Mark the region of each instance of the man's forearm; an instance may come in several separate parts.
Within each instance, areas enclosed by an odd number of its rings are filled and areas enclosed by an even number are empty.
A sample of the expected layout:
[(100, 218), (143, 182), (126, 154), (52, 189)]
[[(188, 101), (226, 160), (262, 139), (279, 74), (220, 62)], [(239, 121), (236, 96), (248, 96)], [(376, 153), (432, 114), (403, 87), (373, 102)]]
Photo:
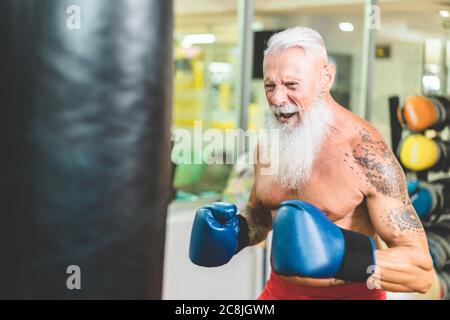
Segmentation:
[(249, 246), (255, 245), (265, 240), (272, 227), (272, 217), (270, 211), (262, 207), (252, 208), (248, 206), (238, 214), (242, 215), (247, 220), (249, 235)]
[(368, 283), (372, 283), (376, 287), (380, 288), (387, 291), (396, 292), (415, 292), (426, 293), (429, 289), (431, 285), (433, 275), (432, 262), (429, 254), (422, 249), (414, 246), (400, 246), (376, 251), (376, 273), (369, 278)]

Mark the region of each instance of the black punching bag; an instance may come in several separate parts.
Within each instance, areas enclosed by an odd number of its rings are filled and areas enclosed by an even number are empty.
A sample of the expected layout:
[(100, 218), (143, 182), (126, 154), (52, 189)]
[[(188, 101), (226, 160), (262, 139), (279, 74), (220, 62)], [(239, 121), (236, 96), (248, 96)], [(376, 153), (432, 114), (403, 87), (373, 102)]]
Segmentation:
[(1, 0), (0, 5), (0, 104), (2, 112), (2, 156), (0, 161), (1, 179), (0, 298), (19, 299), (161, 299), (166, 214), (169, 189), (172, 58), (172, 1), (154, 0)]

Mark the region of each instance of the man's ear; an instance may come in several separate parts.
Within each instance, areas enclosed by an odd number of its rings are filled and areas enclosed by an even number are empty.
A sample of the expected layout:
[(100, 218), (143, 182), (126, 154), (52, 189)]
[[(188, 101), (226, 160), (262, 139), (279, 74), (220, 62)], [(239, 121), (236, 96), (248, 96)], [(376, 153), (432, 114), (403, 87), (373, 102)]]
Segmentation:
[(323, 69), (322, 71), (321, 82), (321, 92), (328, 92), (330, 91), (333, 84), (336, 72), (336, 69), (334, 64), (326, 64)]

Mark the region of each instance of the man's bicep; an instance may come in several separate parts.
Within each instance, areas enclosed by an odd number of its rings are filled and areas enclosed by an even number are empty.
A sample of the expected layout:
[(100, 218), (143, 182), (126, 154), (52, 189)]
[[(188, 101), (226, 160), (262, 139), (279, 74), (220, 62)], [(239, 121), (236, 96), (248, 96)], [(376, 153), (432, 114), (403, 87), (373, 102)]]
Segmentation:
[(371, 135), (368, 130), (362, 129), (360, 132), (361, 136), (359, 142), (354, 145), (352, 150), (354, 159), (359, 168), (360, 184), (365, 195), (384, 196), (389, 199), (396, 200), (406, 206), (410, 201), (407, 191), (406, 180), (405, 175), (398, 161), (393, 153), (381, 137)]
[(397, 159), (381, 137), (370, 134), (367, 130), (361, 129), (361, 142), (353, 147), (353, 154), (355, 161), (361, 169), (361, 185), (366, 198), (369, 215), (376, 232), (389, 246), (400, 244), (414, 243), (418, 242), (423, 243), (425, 237), (422, 225), (411, 203), (408, 195), (405, 175)]
[(388, 246), (406, 245), (425, 246), (425, 233), (420, 220), (414, 208), (411, 203), (407, 190), (406, 177), (400, 165), (395, 157), (389, 149), (387, 149), (384, 157), (378, 159), (380, 164), (374, 167), (375, 169), (369, 168), (370, 176), (368, 190), (366, 198), (369, 216), (376, 232)]

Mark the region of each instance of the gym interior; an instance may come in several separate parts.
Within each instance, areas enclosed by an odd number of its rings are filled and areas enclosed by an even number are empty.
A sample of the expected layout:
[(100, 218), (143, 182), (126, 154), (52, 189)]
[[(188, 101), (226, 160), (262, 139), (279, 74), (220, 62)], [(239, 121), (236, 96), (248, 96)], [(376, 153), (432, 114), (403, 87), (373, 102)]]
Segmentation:
[(263, 53), (271, 35), (289, 28), (304, 26), (318, 31), (325, 42), (329, 62), (336, 66), (336, 74), (330, 94), (338, 103), (367, 121), (379, 131), (397, 158), (406, 175), (409, 196), (424, 228), (433, 265), (433, 283), (427, 293), (387, 292), (388, 300), (450, 300), (450, 116), (450, 0), (290, 0), (276, 1), (254, 0), (116, 0), (5, 0), (0, 2), (0, 57), (3, 62), (0, 90), (3, 111), (4, 147), (2, 193), (3, 213), (1, 248), (0, 299), (148, 299), (181, 300), (253, 300), (258, 298), (271, 274), (271, 232), (262, 243), (245, 248), (224, 265), (212, 268), (195, 265), (190, 258), (191, 234), (196, 211), (207, 204), (220, 201), (236, 204), (237, 210), (245, 209), (254, 180), (253, 165), (247, 161), (254, 144), (236, 143), (240, 138), (217, 139), (237, 130), (248, 131), (263, 129), (268, 108), (263, 81)]

